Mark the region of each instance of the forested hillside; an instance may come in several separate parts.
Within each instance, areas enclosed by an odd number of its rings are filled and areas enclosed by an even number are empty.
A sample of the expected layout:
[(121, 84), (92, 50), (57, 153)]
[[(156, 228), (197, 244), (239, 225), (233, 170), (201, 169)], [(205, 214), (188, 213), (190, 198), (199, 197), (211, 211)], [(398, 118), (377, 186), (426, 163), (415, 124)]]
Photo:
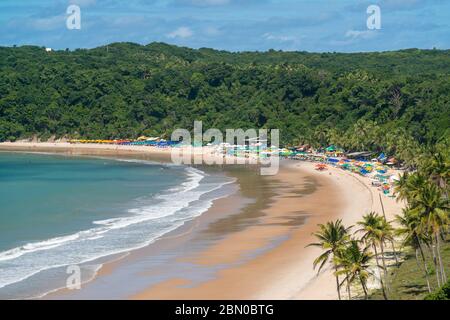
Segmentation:
[(145, 46), (129, 43), (116, 43), (108, 46), (85, 50), (46, 52), (44, 48), (31, 46), (0, 48), (0, 140), (14, 140), (36, 134), (44, 139), (51, 135), (92, 138), (130, 138), (142, 135), (169, 135), (174, 128), (192, 128), (194, 120), (203, 120), (204, 127), (229, 128), (280, 128), (282, 141), (286, 143), (313, 142), (319, 144), (336, 143), (350, 149), (375, 149), (394, 148), (402, 136), (411, 143), (430, 144), (450, 135), (450, 51), (413, 49), (394, 52), (345, 54), (335, 53), (279, 52), (278, 51), (233, 53), (208, 49), (196, 50), (156, 43)]

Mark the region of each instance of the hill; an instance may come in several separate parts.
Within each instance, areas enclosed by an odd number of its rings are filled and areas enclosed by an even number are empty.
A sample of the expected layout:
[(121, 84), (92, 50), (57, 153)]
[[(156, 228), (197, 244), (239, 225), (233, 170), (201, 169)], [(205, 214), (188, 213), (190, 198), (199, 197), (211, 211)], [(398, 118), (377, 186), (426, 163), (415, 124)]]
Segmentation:
[(44, 139), (50, 135), (91, 138), (127, 138), (142, 135), (169, 135), (174, 128), (192, 128), (194, 120), (203, 120), (205, 128), (280, 128), (283, 143), (314, 142), (318, 144), (337, 143), (352, 149), (383, 149), (387, 142), (380, 143), (390, 132), (393, 140), (400, 135), (412, 136), (417, 143), (433, 143), (450, 135), (450, 51), (413, 49), (391, 52), (359, 53), (319, 53), (270, 51), (234, 53), (203, 48), (197, 50), (160, 43), (152, 43), (146, 46), (130, 43), (114, 43), (109, 45), (92, 49), (65, 50), (48, 52), (44, 48), (32, 46), (12, 47), (0, 47), (0, 141), (29, 137), (36, 134)]

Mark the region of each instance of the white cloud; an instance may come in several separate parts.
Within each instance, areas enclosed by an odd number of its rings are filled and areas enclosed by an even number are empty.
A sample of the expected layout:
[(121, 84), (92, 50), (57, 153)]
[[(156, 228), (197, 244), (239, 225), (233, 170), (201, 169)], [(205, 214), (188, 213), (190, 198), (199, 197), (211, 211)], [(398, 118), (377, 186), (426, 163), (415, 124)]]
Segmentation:
[(167, 35), (168, 38), (188, 38), (192, 36), (193, 34), (192, 30), (190, 28), (186, 27), (179, 27), (179, 28), (173, 31), (168, 34)]
[(299, 38), (294, 36), (282, 35), (275, 35), (271, 33), (266, 33), (262, 36), (267, 40), (278, 41), (282, 42), (297, 41), (299, 40)]
[(368, 39), (372, 38), (376, 35), (376, 31), (372, 30), (348, 30), (345, 35), (346, 38), (357, 39)]

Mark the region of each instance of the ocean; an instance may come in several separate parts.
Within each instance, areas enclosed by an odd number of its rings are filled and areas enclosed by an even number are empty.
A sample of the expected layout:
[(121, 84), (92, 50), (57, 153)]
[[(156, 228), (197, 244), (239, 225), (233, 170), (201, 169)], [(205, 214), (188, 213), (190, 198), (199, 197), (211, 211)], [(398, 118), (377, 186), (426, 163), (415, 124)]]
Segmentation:
[(0, 152), (0, 299), (35, 298), (65, 286), (72, 265), (80, 266), (82, 282), (90, 280), (101, 266), (101, 258), (143, 247), (153, 242), (163, 235), (175, 229), (204, 212), (212, 205), (212, 201), (226, 195), (220, 190), (234, 180), (219, 174), (209, 174), (195, 168), (140, 160), (82, 157), (46, 154)]

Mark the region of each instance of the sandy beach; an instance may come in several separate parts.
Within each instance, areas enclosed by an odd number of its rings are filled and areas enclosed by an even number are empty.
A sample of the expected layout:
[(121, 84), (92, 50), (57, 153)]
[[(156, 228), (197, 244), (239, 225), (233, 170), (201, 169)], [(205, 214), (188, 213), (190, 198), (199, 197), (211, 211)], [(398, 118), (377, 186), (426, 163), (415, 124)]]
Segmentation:
[[(378, 190), (370, 185), (370, 179), (331, 167), (327, 171), (319, 172), (314, 169), (314, 163), (288, 160), (282, 162), (279, 173), (274, 176), (259, 176), (255, 170), (243, 169), (247, 173), (225, 167), (221, 170), (237, 179), (236, 189), (230, 196), (216, 200), (208, 211), (173, 234), (167, 235), (148, 248), (139, 249), (114, 262), (105, 263), (95, 279), (76, 293), (63, 291), (55, 293), (49, 297), (58, 299), (88, 297), (84, 292), (97, 293), (104, 290), (126, 272), (133, 275), (139, 285), (125, 292), (126, 298), (133, 299), (337, 299), (334, 276), (327, 267), (319, 275), (312, 269), (313, 261), (320, 253), (320, 249), (306, 246), (315, 240), (313, 234), (317, 229), (317, 224), (340, 218), (347, 225), (354, 225), (365, 214), (371, 211), (382, 212)], [(170, 150), (133, 146), (91, 145), (73, 145), (66, 143), (22, 143), (0, 143), (0, 150), (47, 152), (62, 152), (73, 155), (136, 156), (150, 155), (155, 159), (168, 159)], [(401, 204), (383, 195), (382, 199), (386, 216), (389, 221), (401, 210)], [(161, 274), (161, 270), (151, 265), (153, 257), (168, 256), (172, 264), (164, 277), (151, 275)], [(137, 265), (147, 267), (145, 272), (132, 269)], [(193, 274), (185, 272), (188, 265)], [(150, 282), (150, 278), (159, 280)]]
[[(268, 208), (262, 210), (266, 214), (257, 225), (250, 226), (244, 230), (230, 235), (212, 247), (192, 259), (198, 264), (214, 264), (234, 261), (250, 250), (264, 246), (269, 239), (286, 237), (276, 247), (236, 267), (232, 267), (220, 272), (215, 279), (194, 287), (186, 288), (187, 282), (181, 277), (175, 278), (150, 288), (132, 297), (134, 299), (297, 299), (337, 299), (334, 276), (328, 267), (318, 275), (312, 268), (313, 261), (320, 253), (320, 249), (305, 246), (315, 241), (313, 234), (317, 229), (317, 224), (340, 218), (347, 225), (354, 225), (365, 214), (373, 210), (382, 212), (377, 189), (369, 187), (369, 181), (361, 177), (333, 168), (326, 172), (317, 172), (311, 162), (288, 162), (275, 177), (269, 177), (277, 184), (274, 189), (275, 194)], [(401, 209), (395, 200), (383, 197), (383, 202), (387, 218), (391, 219)], [(308, 180), (315, 190), (305, 195), (304, 190), (308, 188)]]

